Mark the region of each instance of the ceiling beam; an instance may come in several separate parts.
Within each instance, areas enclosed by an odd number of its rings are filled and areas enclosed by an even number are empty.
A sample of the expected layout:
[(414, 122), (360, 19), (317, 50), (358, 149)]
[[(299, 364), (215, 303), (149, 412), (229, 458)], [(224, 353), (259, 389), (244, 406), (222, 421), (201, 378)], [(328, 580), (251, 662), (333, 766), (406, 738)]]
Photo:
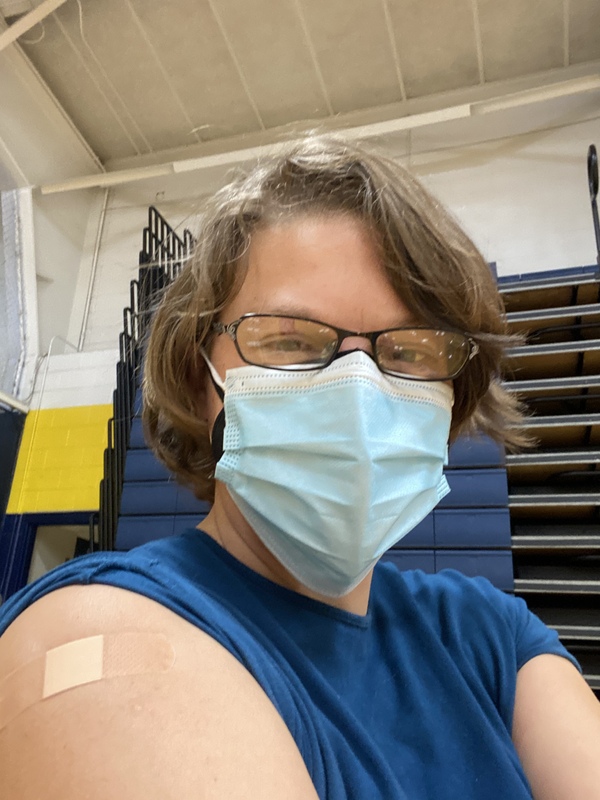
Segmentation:
[[(508, 110), (600, 90), (600, 74), (592, 74), (569, 80), (516, 92), (499, 97), (451, 106), (421, 113), (410, 114), (387, 120), (358, 125), (354, 124), (335, 129), (333, 133), (355, 139), (367, 139), (432, 125)], [(280, 148), (287, 148), (294, 141), (292, 136), (286, 138), (260, 142), (254, 146), (231, 148), (206, 154), (196, 158), (168, 160), (157, 164), (111, 171), (101, 174), (83, 176), (41, 186), (41, 194), (51, 194), (87, 188), (112, 186), (172, 174), (202, 170), (241, 163), (270, 154)]]
[(21, 36), (32, 28), (60, 6), (67, 0), (44, 0), (41, 4), (13, 24), (0, 34), (0, 52), (13, 43)]

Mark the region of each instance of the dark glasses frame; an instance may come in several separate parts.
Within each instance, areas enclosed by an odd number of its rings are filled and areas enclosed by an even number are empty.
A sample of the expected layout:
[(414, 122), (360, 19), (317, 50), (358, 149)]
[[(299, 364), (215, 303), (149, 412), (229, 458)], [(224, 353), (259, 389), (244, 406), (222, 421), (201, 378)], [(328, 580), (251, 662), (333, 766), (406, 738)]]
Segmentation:
[[(456, 378), (479, 351), (479, 345), (469, 336), (463, 332), (455, 330), (425, 326), (398, 326), (375, 331), (365, 332), (347, 330), (322, 321), (311, 318), (285, 314), (257, 313), (251, 312), (243, 315), (237, 319), (227, 324), (216, 322), (212, 323), (212, 328), (218, 335), (225, 334), (231, 338), (240, 357), (245, 362), (254, 366), (261, 366), (282, 371), (307, 371), (323, 369), (331, 364), (336, 357), (343, 342), (346, 338), (355, 337), (366, 339), (371, 343), (375, 362), (382, 373), (413, 380), (434, 382), (447, 381)], [(311, 322), (329, 328), (337, 334), (337, 345), (326, 362), (315, 366), (306, 365), (290, 366), (274, 366), (261, 364), (248, 360), (241, 351), (237, 339), (237, 330), (239, 326), (247, 318), (280, 318)], [(376, 342), (379, 336), (386, 333), (404, 330), (420, 330), (437, 331), (462, 336), (469, 346), (469, 352), (465, 361), (458, 370), (447, 376), (439, 378), (426, 378), (399, 372), (394, 372), (381, 366), (378, 359)]]

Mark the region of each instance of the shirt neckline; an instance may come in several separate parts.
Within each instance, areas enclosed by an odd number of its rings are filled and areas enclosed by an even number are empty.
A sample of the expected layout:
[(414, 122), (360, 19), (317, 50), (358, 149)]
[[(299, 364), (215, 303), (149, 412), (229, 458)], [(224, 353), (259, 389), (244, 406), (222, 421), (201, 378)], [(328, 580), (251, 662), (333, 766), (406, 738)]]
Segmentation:
[(302, 594), (283, 586), (263, 576), (240, 561), (205, 532), (198, 528), (188, 528), (182, 535), (196, 538), (196, 542), (200, 540), (220, 559), (226, 563), (246, 580), (251, 582), (262, 590), (268, 590), (270, 594), (275, 594), (287, 603), (351, 627), (365, 630), (370, 628), (372, 619), (371, 600), (366, 615), (359, 615), (333, 606)]

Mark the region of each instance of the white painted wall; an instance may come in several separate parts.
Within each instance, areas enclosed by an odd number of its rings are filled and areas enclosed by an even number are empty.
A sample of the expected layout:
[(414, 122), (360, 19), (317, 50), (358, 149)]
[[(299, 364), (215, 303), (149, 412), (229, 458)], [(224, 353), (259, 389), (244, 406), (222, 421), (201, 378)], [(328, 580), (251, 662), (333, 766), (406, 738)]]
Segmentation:
[[(434, 132), (419, 131), (419, 141), (413, 141), (413, 149), (422, 152), (400, 158), (453, 213), (474, 239), (486, 258), (497, 263), (499, 275), (535, 272), (595, 263), (595, 248), (586, 174), (586, 157), (589, 144), (600, 139), (600, 121), (589, 120), (567, 126), (454, 148), (443, 148), (443, 135), (439, 129)], [(223, 174), (189, 173), (144, 181), (113, 189), (108, 201), (84, 350), (106, 349), (115, 345), (122, 326), (122, 309), (128, 302), (129, 282), (137, 273), (137, 261), (148, 204), (155, 204), (171, 224), (180, 230), (186, 225), (192, 227), (203, 195), (212, 192), (223, 180)]]
[(73, 558), (77, 537), (89, 540), (89, 529), (85, 526), (63, 526), (38, 526), (27, 583), (29, 584), (46, 574), (47, 572)]
[(37, 297), (40, 353), (46, 353), (54, 336), (68, 337), (70, 320), (87, 227), (94, 196), (90, 189), (75, 193), (51, 195), (42, 195), (36, 191), (33, 197), (33, 223), (35, 242), (35, 258), (37, 278)]
[(410, 167), (456, 216), (489, 261), (497, 261), (499, 275), (544, 271), (595, 263), (596, 253), (587, 180), (586, 158), (589, 144), (600, 141), (600, 121), (593, 120), (566, 127), (527, 134), (517, 137), (472, 145), (466, 150), (459, 149), (426, 153), (413, 159)]
[(91, 352), (69, 352), (54, 354), (43, 359), (39, 368), (34, 392), (31, 402), (31, 410), (106, 404), (112, 403), (112, 394), (116, 384), (116, 373), (115, 366), (119, 357), (118, 349), (112, 348), (107, 350)]

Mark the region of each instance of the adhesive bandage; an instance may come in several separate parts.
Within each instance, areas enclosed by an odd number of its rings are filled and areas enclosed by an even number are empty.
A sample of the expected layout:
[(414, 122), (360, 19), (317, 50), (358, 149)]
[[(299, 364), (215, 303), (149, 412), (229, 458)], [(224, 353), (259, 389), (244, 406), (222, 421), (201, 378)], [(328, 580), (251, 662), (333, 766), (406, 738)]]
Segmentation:
[(114, 634), (93, 636), (72, 641), (52, 649), (8, 674), (0, 683), (0, 731), (27, 708), (62, 692), (87, 684), (116, 677), (167, 672), (174, 666), (176, 651), (163, 633), (127, 631)]

